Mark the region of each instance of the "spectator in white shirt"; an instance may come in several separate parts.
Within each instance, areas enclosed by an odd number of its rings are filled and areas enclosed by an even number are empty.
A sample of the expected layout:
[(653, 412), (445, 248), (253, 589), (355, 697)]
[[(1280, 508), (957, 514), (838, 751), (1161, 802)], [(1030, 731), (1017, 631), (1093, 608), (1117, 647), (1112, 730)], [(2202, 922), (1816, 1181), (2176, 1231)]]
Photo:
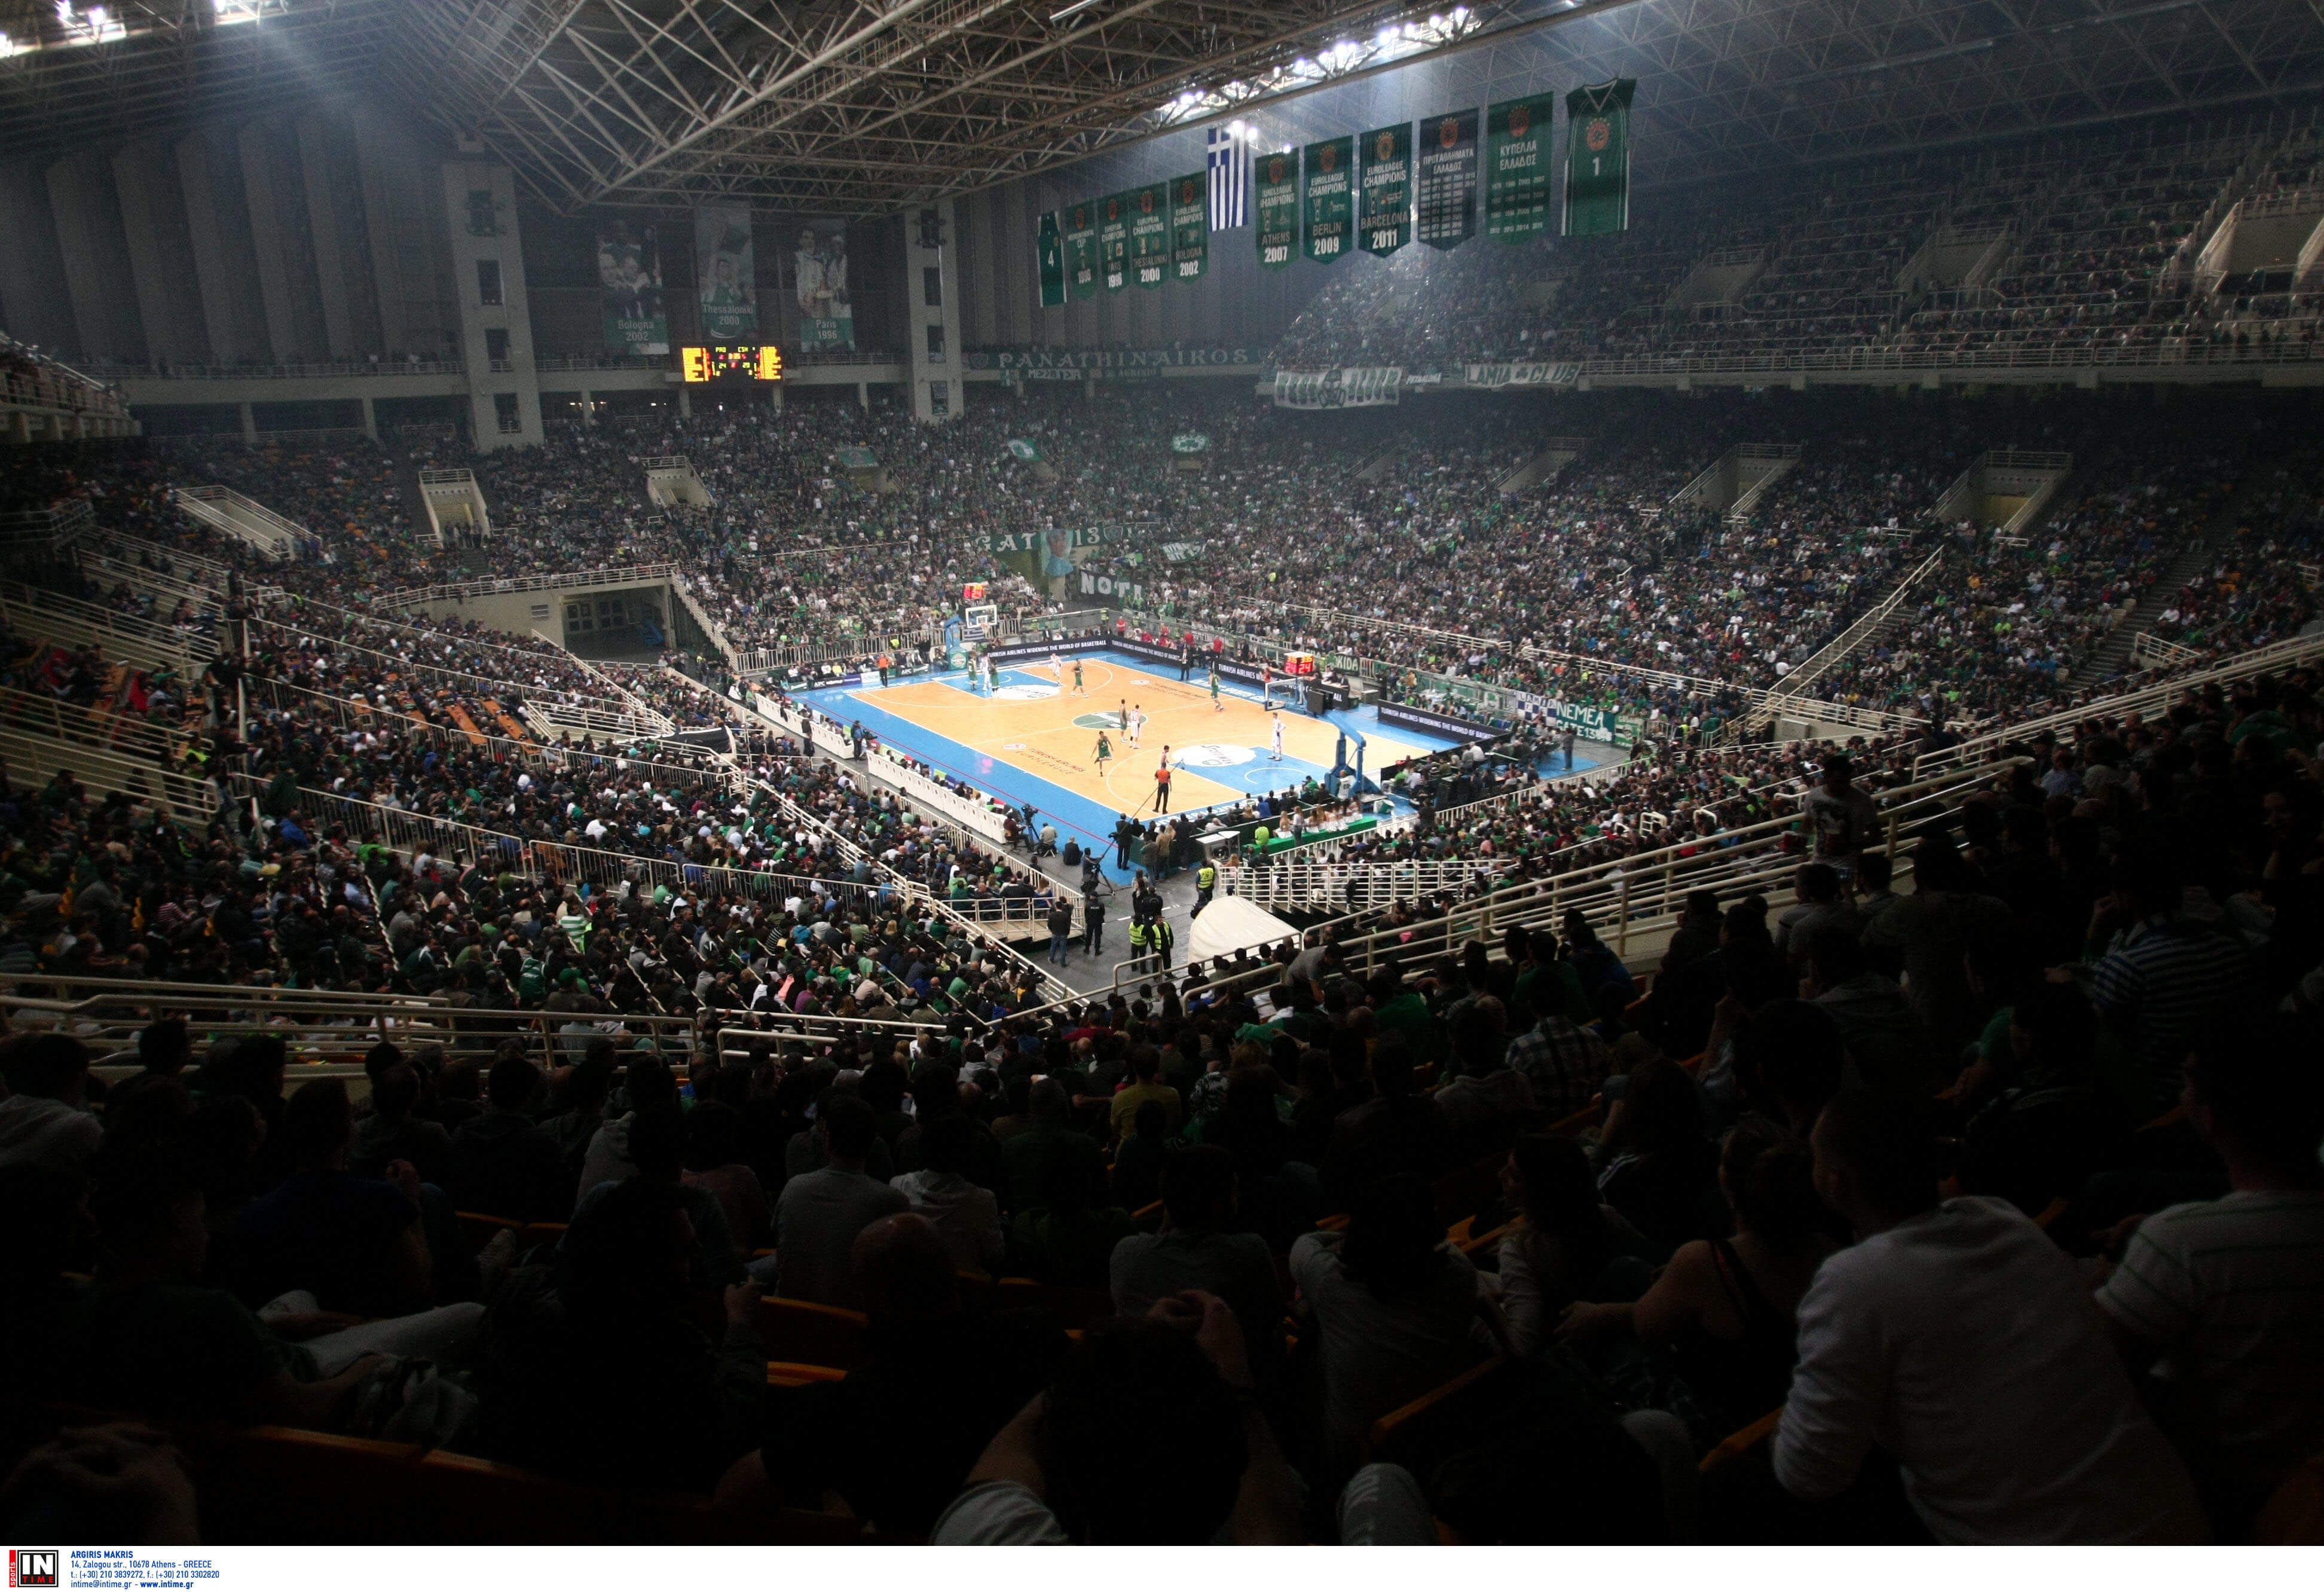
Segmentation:
[(824, 1167), (791, 1178), (783, 1187), (777, 1208), (777, 1295), (857, 1309), (860, 1297), (853, 1271), (853, 1249), (857, 1236), (874, 1220), (911, 1208), (907, 1195), (865, 1174), (864, 1165), (877, 1134), (872, 1108), (857, 1097), (832, 1094), (818, 1104), (818, 1132), (827, 1160)]
[(922, 1169), (890, 1179), (890, 1187), (907, 1196), (914, 1212), (927, 1218), (943, 1238), (958, 1271), (996, 1273), (1005, 1254), (1006, 1241), (994, 1192), (973, 1182), (964, 1175), (974, 1156), (976, 1130), (967, 1117), (952, 1114), (926, 1124), (919, 1136)]
[(2192, 1467), (2222, 1537), (2237, 1535), (2286, 1474), (2324, 1447), (2324, 1172), (2317, 1155), (2324, 1134), (2324, 1075), (2315, 1065), (2319, 1041), (2311, 1025), (2287, 1017), (2262, 1032), (2235, 1032), (2197, 1052), (2187, 1070), (2182, 1097), (2191, 1126), (2225, 1161), (2232, 1190), (2222, 1199), (2176, 1205), (2144, 1219), (2096, 1300), (2134, 1371), (2153, 1373), (2145, 1385), (2159, 1418)]
[(1849, 1091), (1824, 1108), (1812, 1134), (1817, 1191), (1853, 1228), (1858, 1242), (1825, 1261), (1800, 1305), (1800, 1362), (1773, 1446), (1775, 1476), (1796, 1497), (1821, 1501), (1846, 1490), (1876, 1445), (1896, 1458), (1913, 1507), (1939, 1541), (1997, 1543), (2152, 1543), (2208, 1541), (2204, 1516), (2189, 1472), (2143, 1410), (2069, 1257), (2006, 1201), (1978, 1197), (1939, 1200), (1934, 1149), (1924, 1115), (1912, 1104), (1875, 1091)]

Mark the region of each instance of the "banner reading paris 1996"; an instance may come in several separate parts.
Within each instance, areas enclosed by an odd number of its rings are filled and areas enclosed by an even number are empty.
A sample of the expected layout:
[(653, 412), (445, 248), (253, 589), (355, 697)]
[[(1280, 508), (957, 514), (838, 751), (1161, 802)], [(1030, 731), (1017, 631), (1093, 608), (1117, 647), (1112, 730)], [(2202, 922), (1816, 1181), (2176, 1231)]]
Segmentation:
[(1419, 242), (1442, 249), (1454, 248), (1475, 235), (1478, 141), (1478, 116), (1474, 108), (1432, 116), (1423, 124), (1417, 151), (1417, 210), (1416, 236)]
[(1305, 148), (1304, 252), (1308, 259), (1328, 264), (1342, 258), (1350, 247), (1353, 220), (1352, 190), (1354, 138), (1345, 137), (1309, 144)]
[(1404, 374), (1403, 367), (1343, 367), (1319, 371), (1299, 372), (1277, 369), (1273, 380), (1273, 401), (1277, 407), (1299, 409), (1336, 409), (1399, 404)]
[(1299, 159), (1296, 151), (1253, 154), (1258, 221), (1254, 229), (1261, 268), (1279, 270), (1289, 268), (1296, 247), (1299, 225)]
[(1604, 84), (1581, 87), (1567, 95), (1569, 137), (1563, 233), (1569, 236), (1600, 236), (1628, 230), (1630, 148), (1628, 122), (1636, 80), (1616, 79)]
[(1100, 290), (1100, 266), (1094, 203), (1084, 201), (1070, 207), (1065, 213), (1064, 234), (1065, 256), (1067, 285), (1073, 298), (1083, 301), (1095, 297)]
[(1538, 234), (1549, 225), (1554, 180), (1550, 146), (1555, 97), (1545, 95), (1495, 104), (1489, 108), (1485, 155), (1486, 235), (1512, 244)]
[(1363, 249), (1376, 255), (1389, 255), (1411, 240), (1412, 174), (1412, 129), (1408, 124), (1362, 134), (1361, 202), (1359, 231)]
[(1206, 174), (1198, 172), (1178, 178), (1168, 184), (1171, 199), (1172, 281), (1191, 282), (1206, 273), (1209, 241), (1209, 219)]
[(1038, 248), (1039, 303), (1042, 308), (1063, 306), (1067, 299), (1065, 248), (1057, 212), (1043, 212), (1038, 222)]
[(1167, 278), (1170, 250), (1169, 184), (1157, 183), (1130, 190), (1130, 264), (1135, 283), (1141, 289), (1159, 289)]
[(1129, 219), (1130, 194), (1114, 194), (1099, 201), (1098, 241), (1103, 285), (1108, 292), (1119, 292), (1128, 285)]

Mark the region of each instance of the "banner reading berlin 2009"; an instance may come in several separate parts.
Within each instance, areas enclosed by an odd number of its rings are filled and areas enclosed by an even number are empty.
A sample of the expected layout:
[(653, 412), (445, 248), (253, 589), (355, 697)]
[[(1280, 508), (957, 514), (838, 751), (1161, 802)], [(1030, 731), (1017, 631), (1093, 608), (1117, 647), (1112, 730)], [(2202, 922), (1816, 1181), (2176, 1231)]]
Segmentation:
[(1342, 367), (1313, 372), (1276, 371), (1273, 384), (1273, 401), (1277, 407), (1314, 410), (1393, 405), (1399, 403), (1404, 367)]
[(1354, 217), (1352, 188), (1354, 138), (1345, 137), (1309, 144), (1304, 151), (1304, 253), (1309, 260), (1329, 264), (1344, 257), (1351, 242)]

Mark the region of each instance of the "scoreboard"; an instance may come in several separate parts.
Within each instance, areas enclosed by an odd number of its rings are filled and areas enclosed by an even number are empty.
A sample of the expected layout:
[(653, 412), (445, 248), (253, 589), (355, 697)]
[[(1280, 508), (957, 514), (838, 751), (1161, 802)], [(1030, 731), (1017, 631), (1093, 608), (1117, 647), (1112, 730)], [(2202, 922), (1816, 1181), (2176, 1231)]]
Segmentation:
[(782, 378), (782, 362), (779, 348), (770, 345), (739, 345), (735, 346), (685, 346), (679, 351), (682, 381), (691, 384), (733, 380), (774, 382)]

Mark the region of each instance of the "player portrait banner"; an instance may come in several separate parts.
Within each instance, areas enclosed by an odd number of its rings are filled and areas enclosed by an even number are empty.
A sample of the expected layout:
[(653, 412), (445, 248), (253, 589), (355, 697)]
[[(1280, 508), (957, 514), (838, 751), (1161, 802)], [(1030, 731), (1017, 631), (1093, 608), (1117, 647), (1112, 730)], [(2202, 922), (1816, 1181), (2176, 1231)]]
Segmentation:
[(1044, 308), (1064, 306), (1067, 301), (1065, 250), (1058, 212), (1044, 212), (1039, 218), (1037, 238), (1039, 305)]
[(1064, 214), (1064, 243), (1066, 282), (1072, 298), (1078, 301), (1094, 298), (1100, 291), (1102, 267), (1099, 254), (1097, 228), (1097, 208), (1094, 201), (1084, 201), (1067, 208)]
[(1139, 289), (1159, 289), (1170, 276), (1171, 232), (1169, 211), (1171, 185), (1165, 181), (1130, 190), (1130, 255), (1132, 277)]
[(1455, 248), (1474, 236), (1477, 223), (1478, 113), (1473, 108), (1434, 116), (1422, 124), (1416, 153), (1416, 241), (1441, 249)]
[(1322, 371), (1302, 372), (1277, 370), (1273, 382), (1273, 399), (1277, 407), (1309, 410), (1326, 410), (1398, 404), (1404, 374), (1403, 367), (1340, 367)]
[(1287, 270), (1297, 246), (1300, 160), (1296, 151), (1282, 151), (1254, 155), (1254, 187), (1257, 192), (1258, 221), (1255, 230), (1259, 264), (1263, 269)]
[(1304, 151), (1303, 251), (1308, 259), (1325, 264), (1335, 263), (1349, 252), (1352, 236), (1353, 215), (1354, 137), (1351, 136), (1308, 144)]
[(1412, 127), (1406, 125), (1365, 132), (1360, 137), (1361, 170), (1359, 235), (1363, 250), (1385, 257), (1404, 246), (1412, 237)]
[(760, 329), (755, 294), (755, 259), (750, 208), (738, 205), (702, 206), (695, 212), (695, 239), (697, 289), (703, 341), (713, 344), (756, 342)]
[(1168, 184), (1170, 200), (1171, 281), (1184, 282), (1197, 280), (1206, 274), (1211, 224), (1205, 174), (1198, 172), (1175, 179)]
[(668, 355), (670, 345), (656, 231), (653, 227), (616, 221), (601, 225), (597, 230), (597, 261), (602, 290), (604, 341), (609, 350), (635, 355)]
[(1489, 107), (1484, 153), (1486, 230), (1488, 236), (1514, 244), (1544, 231), (1550, 222), (1553, 189), (1552, 134), (1555, 96), (1543, 95), (1499, 103)]
[(1130, 221), (1132, 194), (1112, 194), (1098, 201), (1098, 236), (1102, 279), (1107, 292), (1120, 292), (1128, 286)]
[(856, 347), (850, 286), (845, 222), (837, 218), (807, 220), (801, 224), (792, 255), (792, 279), (799, 319), (798, 346), (805, 351), (853, 350)]
[(1602, 236), (1628, 230), (1630, 161), (1629, 113), (1637, 81), (1618, 79), (1603, 84), (1582, 87), (1568, 94), (1568, 152), (1562, 232), (1566, 236)]

